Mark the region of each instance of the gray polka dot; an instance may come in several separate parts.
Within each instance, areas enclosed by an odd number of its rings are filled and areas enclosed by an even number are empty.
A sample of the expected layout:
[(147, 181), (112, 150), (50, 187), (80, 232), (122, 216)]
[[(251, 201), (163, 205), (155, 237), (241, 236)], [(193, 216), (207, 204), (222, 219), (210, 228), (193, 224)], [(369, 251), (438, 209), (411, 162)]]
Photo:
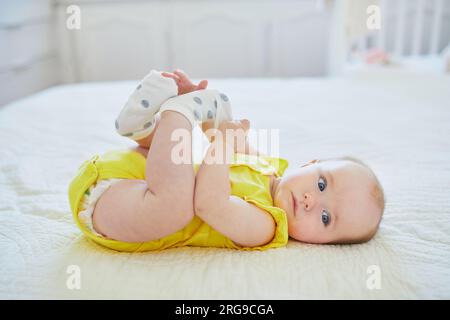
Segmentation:
[(119, 125), (117, 119), (115, 122), (115, 128), (118, 129), (119, 129)]
[(223, 101), (227, 102), (229, 100), (227, 96), (225, 94), (221, 93), (220, 95)]
[(207, 114), (207, 118), (210, 119), (214, 118), (213, 117), (213, 112), (210, 110), (208, 110)]
[(137, 90), (141, 89), (142, 85), (140, 84), (139, 84), (136, 89)]
[(141, 104), (144, 108), (148, 108), (150, 104), (149, 103), (147, 100), (143, 100), (142, 99)]
[(216, 98), (214, 101), (214, 106), (217, 110), (218, 104)]
[(146, 129), (152, 126), (153, 122), (153, 120), (152, 120), (149, 122), (145, 123), (143, 127), (145, 128), (143, 129)]
[(202, 100), (198, 97), (194, 97), (193, 99), (196, 103), (201, 104), (202, 104)]
[(123, 136), (128, 137), (134, 136), (133, 135), (133, 133), (125, 133), (127, 134), (123, 134)]
[(200, 120), (201, 118), (201, 117), (200, 113), (196, 110), (194, 110), (194, 116), (196, 120)]

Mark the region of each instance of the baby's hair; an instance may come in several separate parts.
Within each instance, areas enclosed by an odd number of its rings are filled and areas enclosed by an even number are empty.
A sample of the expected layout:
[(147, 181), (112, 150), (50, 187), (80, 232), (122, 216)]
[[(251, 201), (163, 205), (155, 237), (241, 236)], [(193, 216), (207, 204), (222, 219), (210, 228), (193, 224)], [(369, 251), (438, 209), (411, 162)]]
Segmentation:
[(349, 161), (360, 165), (368, 169), (372, 176), (374, 181), (371, 191), (371, 195), (380, 210), (380, 217), (377, 224), (367, 233), (360, 237), (352, 239), (345, 239), (339, 240), (332, 243), (339, 244), (358, 244), (366, 242), (372, 239), (378, 230), (381, 222), (385, 207), (385, 197), (382, 185), (373, 171), (368, 165), (361, 160), (350, 156), (344, 156), (342, 157), (323, 159), (319, 161)]

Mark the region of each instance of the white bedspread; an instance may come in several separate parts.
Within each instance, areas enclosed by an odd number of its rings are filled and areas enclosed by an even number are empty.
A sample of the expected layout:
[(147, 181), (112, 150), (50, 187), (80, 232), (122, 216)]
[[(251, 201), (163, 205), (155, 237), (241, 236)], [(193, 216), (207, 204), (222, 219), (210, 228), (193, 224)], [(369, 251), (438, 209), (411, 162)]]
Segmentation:
[[(352, 154), (368, 162), (378, 174), (387, 195), (387, 205), (380, 231), (372, 242), (361, 245), (327, 246), (308, 245), (290, 241), (287, 247), (263, 252), (247, 252), (209, 248), (178, 248), (156, 253), (127, 254), (110, 251), (88, 242), (73, 224), (67, 198), (67, 186), (77, 167), (94, 153), (134, 145), (114, 133), (114, 119), (136, 82), (88, 84), (55, 87), (9, 105), (0, 111), (0, 298), (79, 298), (228, 299), (375, 298), (450, 298), (450, 76), (408, 76), (394, 75), (354, 76), (344, 79), (293, 79), (283, 80), (241, 79), (212, 79), (209, 86), (220, 88), (231, 97), (236, 117), (248, 117), (256, 128), (280, 128), (280, 155), (290, 160), (290, 169), (310, 159)], [(72, 290), (67, 287), (67, 267), (77, 265), (81, 272), (81, 288)], [(370, 290), (366, 281), (379, 270), (381, 288)]]

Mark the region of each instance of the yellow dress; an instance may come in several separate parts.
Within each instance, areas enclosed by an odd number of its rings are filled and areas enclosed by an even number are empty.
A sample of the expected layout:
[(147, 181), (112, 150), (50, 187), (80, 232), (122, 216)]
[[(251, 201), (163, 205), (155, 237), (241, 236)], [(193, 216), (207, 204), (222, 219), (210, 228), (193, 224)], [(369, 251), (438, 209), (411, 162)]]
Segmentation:
[[(79, 168), (69, 187), (69, 198), (71, 210), (76, 223), (81, 230), (88, 238), (101, 245), (117, 251), (135, 252), (157, 250), (183, 246), (231, 248), (245, 250), (262, 250), (285, 246), (288, 240), (288, 230), (286, 213), (280, 208), (274, 206), (270, 191), (270, 176), (274, 173), (277, 177), (282, 176), (288, 165), (286, 159), (263, 156), (236, 154), (230, 166), (230, 176), (231, 193), (256, 206), (270, 213), (276, 223), (276, 229), (274, 237), (271, 242), (259, 247), (243, 247), (236, 244), (231, 240), (215, 230), (199, 218), (195, 216), (187, 226), (177, 232), (156, 240), (138, 243), (124, 242), (106, 238), (91, 232), (79, 219), (80, 204), (86, 191), (99, 180), (116, 178), (123, 179), (145, 179), (145, 172), (146, 160), (144, 156), (137, 152), (129, 150), (114, 150), (101, 155), (96, 155), (82, 164)], [(194, 168), (196, 173), (200, 164), (195, 164)]]

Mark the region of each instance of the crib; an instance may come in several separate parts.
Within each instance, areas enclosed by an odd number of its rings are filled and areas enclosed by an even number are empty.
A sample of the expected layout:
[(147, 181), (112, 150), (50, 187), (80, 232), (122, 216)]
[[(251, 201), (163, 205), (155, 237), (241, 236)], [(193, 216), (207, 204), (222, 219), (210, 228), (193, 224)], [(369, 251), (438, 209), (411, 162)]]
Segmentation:
[[(442, 73), (449, 72), (450, 50), (450, 2), (443, 0), (391, 0), (367, 1), (337, 0), (335, 4), (333, 22), (334, 28), (331, 33), (330, 43), (331, 47), (330, 65), (331, 73), (337, 74), (342, 73), (348, 66), (354, 66), (362, 61), (362, 57), (369, 52), (379, 51), (390, 57), (390, 61), (405, 68)], [(371, 28), (367, 23), (371, 16), (380, 19), (378, 26)]]

